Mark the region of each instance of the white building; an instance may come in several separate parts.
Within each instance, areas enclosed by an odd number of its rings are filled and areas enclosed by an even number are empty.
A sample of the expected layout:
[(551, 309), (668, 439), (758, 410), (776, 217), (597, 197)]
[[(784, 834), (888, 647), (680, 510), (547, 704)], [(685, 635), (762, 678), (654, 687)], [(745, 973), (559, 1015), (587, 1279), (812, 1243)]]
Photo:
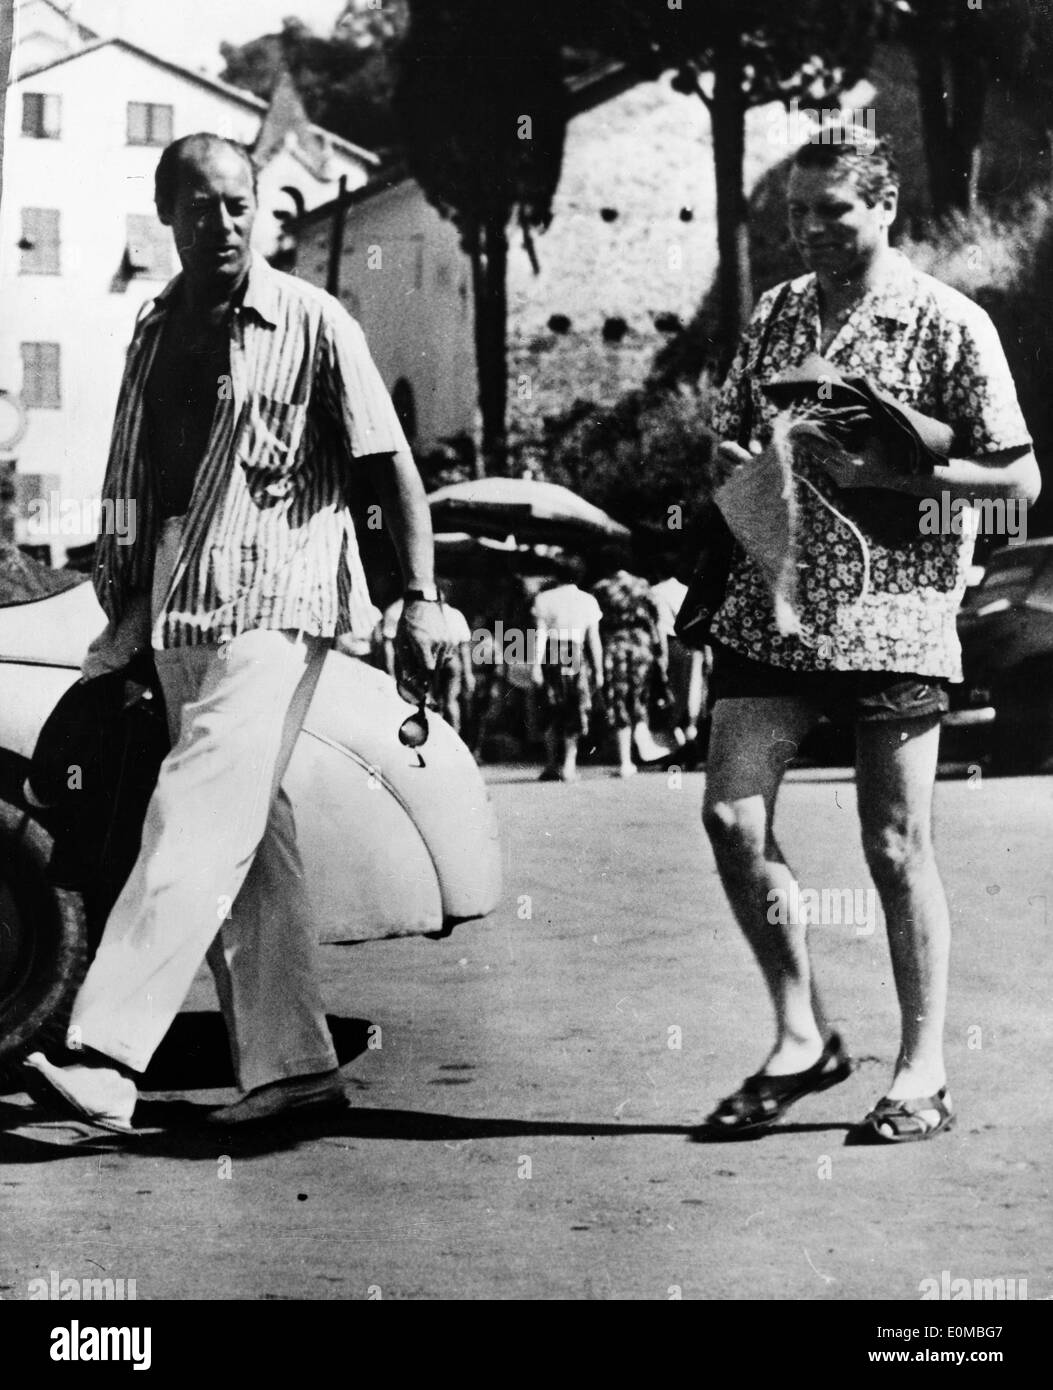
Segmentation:
[(18, 450), (18, 541), (51, 542), (58, 551), (91, 540), (124, 357), (138, 310), (178, 269), (170, 233), (157, 222), (153, 204), (153, 174), (162, 148), (173, 139), (202, 129), (260, 147), (260, 211), (253, 240), (265, 255), (278, 249), (284, 219), (332, 198), (344, 178), (349, 189), (363, 185), (377, 162), (375, 155), (308, 124), (290, 84), (281, 84), (270, 106), (254, 96), (168, 62), (120, 38), (101, 38), (70, 19), (49, 0), (23, 0), (16, 12), (14, 78), (7, 92), (3, 203), (0, 214), (0, 391), (20, 395), (29, 424)]
[(446, 439), (475, 436), (478, 397), (474, 342), (474, 317), (470, 263), (462, 250), (456, 228), (430, 205), (416, 181), (397, 172), (309, 212), (294, 224), (297, 274), (335, 293), (364, 328), (370, 350), (393, 399), (409, 439), (418, 451), (426, 451)]

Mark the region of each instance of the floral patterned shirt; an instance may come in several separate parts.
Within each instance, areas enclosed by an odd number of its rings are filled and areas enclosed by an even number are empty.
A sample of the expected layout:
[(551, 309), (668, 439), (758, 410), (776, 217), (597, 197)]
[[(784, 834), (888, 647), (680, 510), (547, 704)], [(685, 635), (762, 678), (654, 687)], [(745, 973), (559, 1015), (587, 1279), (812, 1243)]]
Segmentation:
[[(755, 661), (797, 670), (890, 670), (961, 680), (961, 653), (955, 624), (973, 548), (973, 534), (919, 534), (896, 546), (868, 539), (869, 573), (860, 540), (805, 485), (795, 482), (800, 568), (798, 609), (802, 633), (784, 637), (776, 625), (770, 593), (758, 567), (741, 551), (730, 575), (725, 600), (712, 623), (712, 637)], [(987, 312), (958, 292), (914, 268), (902, 253), (894, 252), (886, 275), (855, 307), (823, 355), (847, 377), (864, 375), (899, 401), (954, 427), (953, 457), (970, 458), (1029, 448), (1031, 442), (1000, 341)], [(776, 412), (758, 385), (821, 350), (816, 276), (809, 274), (792, 281), (761, 363), (754, 361), (778, 288), (762, 296), (728, 374), (713, 415), (712, 426), (725, 440), (738, 438), (746, 389), (752, 390), (754, 442), (767, 446)], [(846, 497), (817, 465), (798, 459), (794, 467), (840, 511)]]
[(614, 642), (643, 651), (655, 651), (659, 649), (660, 615), (647, 580), (620, 570), (615, 574), (593, 585), (592, 594), (598, 602), (602, 614), (600, 631), (605, 647)]

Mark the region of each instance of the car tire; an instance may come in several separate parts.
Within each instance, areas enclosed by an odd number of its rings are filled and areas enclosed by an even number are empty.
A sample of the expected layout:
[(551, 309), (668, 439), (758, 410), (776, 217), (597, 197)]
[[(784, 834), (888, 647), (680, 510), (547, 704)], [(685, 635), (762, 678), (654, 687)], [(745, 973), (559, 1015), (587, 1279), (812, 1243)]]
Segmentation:
[(1022, 775), (1039, 773), (1053, 761), (1053, 663), (1029, 663), (1016, 668), (993, 689), (992, 696), (996, 713), (991, 736), (991, 771), (998, 775)]
[(51, 884), (48, 871), (52, 845), (51, 836), (25, 810), (0, 800), (0, 1073), (9, 1075), (29, 1050), (63, 1041), (73, 996), (86, 970), (87, 938), (84, 909), (79, 895)]

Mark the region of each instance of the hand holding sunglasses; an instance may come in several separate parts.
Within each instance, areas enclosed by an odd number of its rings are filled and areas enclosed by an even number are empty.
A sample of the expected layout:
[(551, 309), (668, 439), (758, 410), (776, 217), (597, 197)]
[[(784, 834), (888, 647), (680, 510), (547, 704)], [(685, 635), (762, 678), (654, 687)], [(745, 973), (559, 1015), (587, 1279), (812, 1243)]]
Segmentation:
[(407, 718), (399, 728), (398, 737), (403, 746), (419, 750), (427, 740), (429, 733), (426, 705), (438, 669), (450, 649), (445, 611), (437, 590), (428, 591), (407, 590), (403, 611), (395, 637), (395, 671), (398, 693), (402, 699), (417, 706), (417, 710)]

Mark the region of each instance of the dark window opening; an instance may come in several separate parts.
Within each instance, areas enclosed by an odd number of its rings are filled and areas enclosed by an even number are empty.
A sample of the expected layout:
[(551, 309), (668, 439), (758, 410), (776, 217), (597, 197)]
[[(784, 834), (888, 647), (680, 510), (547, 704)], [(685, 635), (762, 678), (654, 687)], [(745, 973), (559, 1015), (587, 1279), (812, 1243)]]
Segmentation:
[(23, 93), (22, 134), (31, 138), (46, 139), (56, 139), (60, 138), (61, 122), (61, 97), (57, 95), (36, 93)]

